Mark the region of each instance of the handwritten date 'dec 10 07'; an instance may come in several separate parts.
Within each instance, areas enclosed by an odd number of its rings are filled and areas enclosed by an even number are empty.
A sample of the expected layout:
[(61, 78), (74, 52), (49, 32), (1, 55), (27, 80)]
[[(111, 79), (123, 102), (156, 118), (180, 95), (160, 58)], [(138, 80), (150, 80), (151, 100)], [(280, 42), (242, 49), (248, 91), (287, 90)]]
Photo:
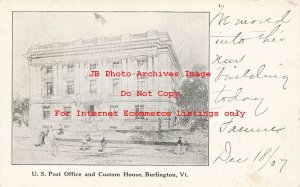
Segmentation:
[(213, 162), (214, 165), (217, 161), (221, 161), (227, 164), (232, 163), (243, 164), (241, 163), (251, 162), (254, 164), (258, 164), (259, 166), (258, 171), (260, 171), (267, 166), (273, 167), (277, 166), (280, 167), (279, 172), (281, 173), (283, 169), (287, 162), (287, 159), (280, 159), (276, 158), (275, 154), (276, 154), (280, 147), (281, 146), (276, 147), (276, 149), (272, 148), (262, 149), (257, 153), (253, 156), (253, 160), (251, 157), (238, 158), (234, 158), (232, 155), (232, 146), (230, 141), (226, 141), (224, 149)]

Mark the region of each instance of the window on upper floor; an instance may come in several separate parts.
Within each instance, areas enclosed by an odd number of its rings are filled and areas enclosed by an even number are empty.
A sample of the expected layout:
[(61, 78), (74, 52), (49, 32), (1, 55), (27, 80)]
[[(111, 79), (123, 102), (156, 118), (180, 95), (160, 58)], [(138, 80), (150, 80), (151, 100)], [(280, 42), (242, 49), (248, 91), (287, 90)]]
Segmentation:
[(70, 72), (74, 72), (74, 65), (73, 64), (69, 64), (67, 67), (67, 71)]
[(121, 67), (121, 63), (119, 62), (112, 62), (112, 69), (120, 69)]
[(67, 94), (74, 94), (74, 81), (67, 81)]
[(119, 94), (120, 92), (120, 79), (113, 79), (112, 81), (112, 85), (113, 91), (112, 89), (113, 94)]
[(47, 74), (51, 74), (53, 69), (52, 70), (52, 66), (47, 66), (46, 68), (46, 72)]
[(46, 92), (47, 90), (46, 94), (49, 95), (53, 95), (53, 82), (52, 81), (48, 81), (47, 83), (46, 81)]
[[(135, 112), (144, 112), (144, 105), (135, 105)], [(136, 115), (136, 119), (144, 119), (144, 116), (142, 116)]]
[(97, 68), (97, 63), (91, 63), (90, 66), (90, 70), (93, 70)]
[[(110, 112), (114, 113), (117, 112), (118, 112), (118, 105), (110, 105)], [(109, 117), (112, 117), (110, 118), (117, 117), (113, 115)]]
[(143, 69), (147, 67), (147, 62), (148, 62), (147, 58), (142, 58), (144, 59), (138, 59), (137, 61), (137, 65), (138, 69)]
[(145, 91), (146, 87), (146, 78), (144, 77), (138, 77), (137, 80), (137, 90), (141, 91)]
[(90, 93), (93, 94), (97, 93), (97, 81), (95, 80), (90, 80)]

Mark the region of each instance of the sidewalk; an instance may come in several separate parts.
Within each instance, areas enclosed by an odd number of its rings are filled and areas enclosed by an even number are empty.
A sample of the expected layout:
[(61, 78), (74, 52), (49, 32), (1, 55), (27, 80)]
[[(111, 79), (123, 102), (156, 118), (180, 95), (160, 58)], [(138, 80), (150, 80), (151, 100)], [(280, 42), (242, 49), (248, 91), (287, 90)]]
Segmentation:
[(187, 152), (181, 155), (175, 154), (176, 144), (174, 141), (170, 142), (149, 141), (131, 141), (119, 139), (115, 140), (107, 139), (107, 143), (104, 152), (99, 152), (101, 135), (95, 135), (91, 143), (91, 150), (86, 151), (80, 150), (82, 140), (77, 137), (67, 136), (66, 133), (58, 140), (58, 154), (52, 157), (50, 144), (48, 138), (45, 139), (46, 144), (42, 147), (37, 147), (33, 145), (37, 143), (38, 135), (27, 129), (14, 129), (13, 144), (13, 155), (12, 164), (70, 164), (97, 165), (208, 165), (208, 148), (206, 143), (201, 144), (191, 143)]
[(207, 165), (207, 148), (203, 146), (197, 149), (193, 148), (185, 153), (181, 155), (174, 154), (175, 146), (165, 145), (155, 145), (133, 144), (126, 144), (108, 143), (103, 152), (98, 152), (99, 144), (95, 142), (91, 143), (91, 150), (85, 151), (80, 150), (81, 142), (73, 142), (59, 141), (58, 153), (55, 157), (51, 156), (49, 143), (46, 140), (46, 144), (42, 147), (36, 147), (25, 141), (21, 140), (18, 145), (14, 147), (13, 152), (17, 155), (14, 159), (14, 163), (19, 164), (23, 163), (24, 164), (88, 164), (111, 165), (203, 165)]

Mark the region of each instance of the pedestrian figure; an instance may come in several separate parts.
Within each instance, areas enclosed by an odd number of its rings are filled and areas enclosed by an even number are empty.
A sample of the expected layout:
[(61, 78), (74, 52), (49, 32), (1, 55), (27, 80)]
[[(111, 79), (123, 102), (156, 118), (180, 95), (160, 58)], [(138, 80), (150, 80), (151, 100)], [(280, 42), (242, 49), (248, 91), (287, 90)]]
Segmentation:
[(177, 146), (175, 152), (177, 154), (181, 154), (182, 152), (182, 144), (183, 146), (182, 141), (182, 137), (179, 137), (178, 141), (177, 142)]
[(47, 132), (41, 131), (41, 133), (39, 135), (39, 140), (38, 144), (36, 144), (34, 145), (38, 147), (39, 146), (43, 146), (45, 143), (45, 137), (48, 136), (49, 130), (45, 131)]
[(64, 133), (64, 129), (63, 129), (61, 124), (59, 124), (59, 129), (57, 130), (59, 130), (57, 134), (59, 135), (63, 135)]
[(52, 156), (56, 156), (56, 155), (58, 151), (58, 132), (55, 131), (51, 125), (50, 128), (49, 137), (51, 148), (51, 154)]
[(185, 142), (183, 144), (183, 153), (185, 153), (188, 149), (188, 147), (189, 145), (187, 140), (185, 140)]
[(105, 145), (108, 143), (106, 141), (104, 136), (101, 141), (101, 146), (99, 150), (97, 151), (102, 152), (104, 152)]
[(83, 146), (79, 149), (85, 151), (87, 150), (90, 150), (91, 148), (90, 143), (91, 139), (89, 134), (86, 135), (82, 137), (84, 138), (81, 139), (82, 145)]

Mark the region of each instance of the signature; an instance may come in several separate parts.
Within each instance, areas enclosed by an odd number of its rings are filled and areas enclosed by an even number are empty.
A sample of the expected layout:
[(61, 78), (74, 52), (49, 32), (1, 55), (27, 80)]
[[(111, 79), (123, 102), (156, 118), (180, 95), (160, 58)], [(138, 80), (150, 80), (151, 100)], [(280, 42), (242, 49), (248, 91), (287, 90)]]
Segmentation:
[(268, 127), (262, 128), (245, 127), (241, 125), (232, 125), (233, 121), (233, 119), (232, 119), (228, 122), (222, 123), (220, 128), (219, 131), (219, 132), (236, 133), (256, 133), (269, 132), (273, 132), (277, 133), (281, 131), (285, 130), (285, 127), (278, 127), (274, 126), (267, 128)]

